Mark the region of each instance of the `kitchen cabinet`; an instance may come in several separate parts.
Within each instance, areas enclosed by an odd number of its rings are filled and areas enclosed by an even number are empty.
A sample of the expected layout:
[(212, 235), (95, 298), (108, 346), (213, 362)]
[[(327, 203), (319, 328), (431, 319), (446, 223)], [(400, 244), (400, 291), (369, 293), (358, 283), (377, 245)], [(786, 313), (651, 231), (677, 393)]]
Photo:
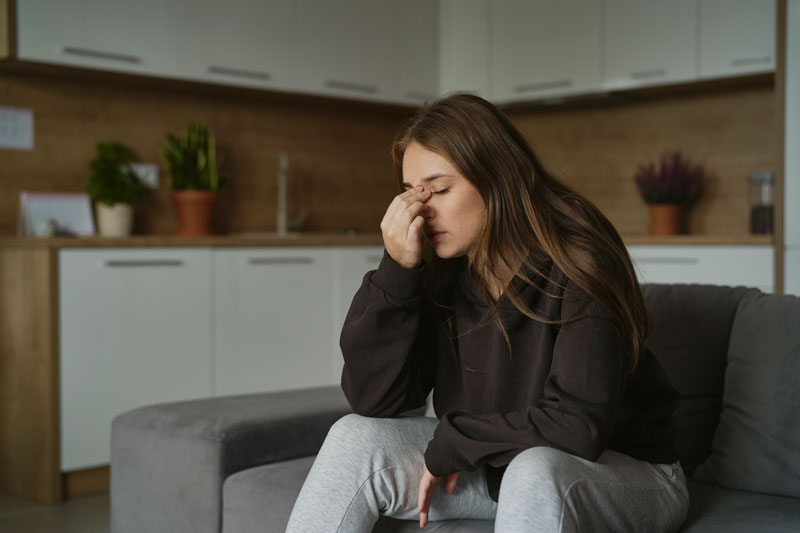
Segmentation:
[(800, 296), (800, 152), (797, 148), (800, 144), (800, 5), (797, 1), (787, 2), (786, 17), (785, 96), (784, 122), (785, 126), (783, 153), (784, 153), (784, 254), (784, 292)]
[(636, 245), (627, 247), (641, 283), (695, 283), (754, 287), (766, 292), (774, 292), (774, 248), (768, 245), (744, 246), (681, 246), (659, 245), (647, 246)]
[(295, 83), (295, 69), (294, 2), (290, 0), (232, 0), (225, 2), (213, 0), (170, 0), (168, 16), (171, 21), (167, 48), (173, 59), (175, 76), (207, 82), (268, 89), (291, 90)]
[(489, 58), (490, 4), (489, 0), (441, 0), (440, 7), (441, 20), (440, 27), (440, 93), (444, 94), (454, 91), (464, 91), (489, 99)]
[(124, 0), (65, 0), (54, 2), (47, 0), (25, 0), (17, 2), (18, 24), (18, 58), (23, 59), (86, 68), (156, 75), (169, 75), (172, 66), (165, 50), (167, 41), (166, 3), (161, 0), (143, 0), (135, 2)]
[(697, 43), (697, 0), (674, 0), (667, 2), (656, 0), (604, 0), (603, 5), (603, 88), (610, 90), (689, 81), (694, 80), (697, 74), (696, 47)]
[(426, 0), (402, 0), (397, 4), (399, 25), (397, 46), (399, 54), (399, 65), (395, 70), (397, 78), (394, 82), (397, 91), (392, 100), (418, 105), (439, 95), (439, 8), (437, 3)]
[(209, 250), (175, 250), (159, 249), (137, 250), (108, 249), (102, 250), (74, 249), (59, 252), (59, 311), (61, 418), (61, 470), (68, 471), (105, 464), (109, 461), (111, 419), (119, 413), (146, 404), (212, 396), (211, 254)]
[(556, 96), (564, 96), (597, 91), (600, 85), (600, 2), (557, 2), (545, 0), (521, 2), (493, 1), (491, 7), (491, 95), (494, 102), (502, 103)]
[(297, 15), (297, 89), (306, 92), (366, 100), (389, 101), (392, 93), (395, 69), (397, 33), (395, 0), (344, 0), (333, 2), (326, 0), (297, 0), (296, 5)]
[(335, 266), (336, 258), (334, 250), (297, 247), (285, 248), (219, 249), (214, 252), (214, 351), (216, 358), (216, 394), (221, 395), (282, 390), (336, 384), (340, 377), (335, 373), (336, 345), (335, 340), (336, 286)]
[(751, 0), (699, 0), (699, 78), (707, 78), (753, 74), (773, 71), (775, 67), (775, 55), (776, 1), (755, 2)]

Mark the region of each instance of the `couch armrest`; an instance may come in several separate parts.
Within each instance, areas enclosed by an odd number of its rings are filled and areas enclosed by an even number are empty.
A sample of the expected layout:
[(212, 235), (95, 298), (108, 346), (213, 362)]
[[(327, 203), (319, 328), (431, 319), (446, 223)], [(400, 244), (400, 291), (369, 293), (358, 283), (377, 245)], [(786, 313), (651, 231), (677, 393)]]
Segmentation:
[(111, 478), (111, 531), (115, 533), (135, 532), (219, 532), (221, 528), (222, 484), (228, 475), (250, 467), (316, 454), (331, 425), (351, 410), (339, 386), (311, 389), (215, 398), (147, 406), (120, 415), (112, 422)]

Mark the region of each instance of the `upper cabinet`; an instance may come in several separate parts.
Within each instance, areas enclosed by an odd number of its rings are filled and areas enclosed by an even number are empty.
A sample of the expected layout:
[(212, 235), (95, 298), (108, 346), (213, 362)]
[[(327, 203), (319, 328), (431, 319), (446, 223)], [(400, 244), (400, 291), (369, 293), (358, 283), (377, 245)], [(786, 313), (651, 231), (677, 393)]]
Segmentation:
[(157, 75), (169, 75), (170, 64), (165, 53), (167, 28), (166, 21), (166, 4), (161, 0), (144, 0), (133, 2), (126, 0), (64, 0), (57, 2), (46, 0), (26, 0), (17, 2), (18, 22), (18, 55), (20, 59), (105, 70), (133, 72)]
[(776, 0), (563, 0), (281, 0), (142, 0), (135, 2), (124, 0), (26, 0), (17, 2), (17, 47), (19, 59), (263, 89), (281, 90), (379, 102), (418, 105), (438, 95), (456, 91), (470, 92), (501, 103), (557, 98), (590, 93), (774, 71)]
[(489, 97), (489, 30), (490, 0), (441, 0), (440, 7), (441, 20), (440, 33), (440, 93), (447, 93), (453, 91), (465, 91), (484, 97)]
[(176, 76), (215, 83), (248, 86), (258, 88), (292, 89), (295, 85), (294, 4), (291, 0), (231, 0), (224, 2), (213, 0), (170, 0), (168, 19), (174, 21), (167, 38), (174, 64), (174, 72)]
[(298, 0), (296, 4), (297, 14), (297, 72), (298, 89), (307, 92), (319, 93), (366, 100), (389, 100), (394, 87), (393, 78), (395, 72), (397, 3), (393, 0), (342, 0), (334, 2), (327, 0)]
[(603, 33), (604, 38), (603, 55), (603, 87), (610, 90), (689, 81), (696, 78), (697, 14), (697, 0), (673, 0), (666, 2), (659, 0), (604, 0)]
[(397, 38), (399, 59), (395, 83), (397, 89), (396, 100), (415, 104), (419, 104), (437, 96), (439, 91), (439, 9), (437, 3), (429, 0), (403, 0), (398, 5), (398, 22), (399, 26)]
[(773, 71), (775, 67), (776, 27), (776, 1), (731, 0), (699, 0), (699, 78), (706, 78), (760, 73)]
[(523, 2), (493, 1), (491, 8), (491, 93), (493, 100), (501, 103), (555, 96), (563, 96), (596, 91), (600, 81), (600, 2), (532, 0)]

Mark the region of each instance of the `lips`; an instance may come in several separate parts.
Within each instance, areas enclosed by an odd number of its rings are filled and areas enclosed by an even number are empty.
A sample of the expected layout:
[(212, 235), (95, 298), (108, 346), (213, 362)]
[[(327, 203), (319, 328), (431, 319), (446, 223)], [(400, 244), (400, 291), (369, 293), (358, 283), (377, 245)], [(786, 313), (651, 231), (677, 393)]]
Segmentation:
[(426, 231), (426, 237), (432, 242), (436, 242), (441, 239), (446, 235), (446, 231), (432, 230), (430, 231)]

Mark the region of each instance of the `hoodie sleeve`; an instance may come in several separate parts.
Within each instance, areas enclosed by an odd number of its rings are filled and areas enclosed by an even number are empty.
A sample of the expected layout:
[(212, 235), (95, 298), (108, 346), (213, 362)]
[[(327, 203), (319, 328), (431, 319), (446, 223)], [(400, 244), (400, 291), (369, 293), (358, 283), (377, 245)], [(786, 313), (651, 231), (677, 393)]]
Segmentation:
[[(583, 297), (564, 299), (561, 308), (561, 319), (567, 319), (584, 315), (589, 317), (561, 324), (551, 353), (531, 354), (536, 357), (552, 357), (551, 367), (540, 400), (517, 411), (474, 415), (453, 411), (443, 415), (425, 454), (426, 465), (433, 475), (442, 476), (461, 471), (471, 471), (486, 463), (496, 467), (504, 467), (519, 453), (531, 447), (549, 446), (595, 462), (606, 447), (612, 434), (624, 386), (626, 347), (617, 329), (603, 308), (596, 301)], [(579, 289), (569, 281), (568, 294)]]
[(341, 383), (346, 397), (356, 413), (373, 417), (393, 417), (405, 411), (422, 406), (433, 386), (435, 371), (435, 335), (422, 291), (422, 283), (425, 266), (415, 269), (406, 269), (398, 264), (386, 252), (377, 270), (367, 273), (354, 297), (342, 330), (340, 344), (344, 359), (344, 365)]

